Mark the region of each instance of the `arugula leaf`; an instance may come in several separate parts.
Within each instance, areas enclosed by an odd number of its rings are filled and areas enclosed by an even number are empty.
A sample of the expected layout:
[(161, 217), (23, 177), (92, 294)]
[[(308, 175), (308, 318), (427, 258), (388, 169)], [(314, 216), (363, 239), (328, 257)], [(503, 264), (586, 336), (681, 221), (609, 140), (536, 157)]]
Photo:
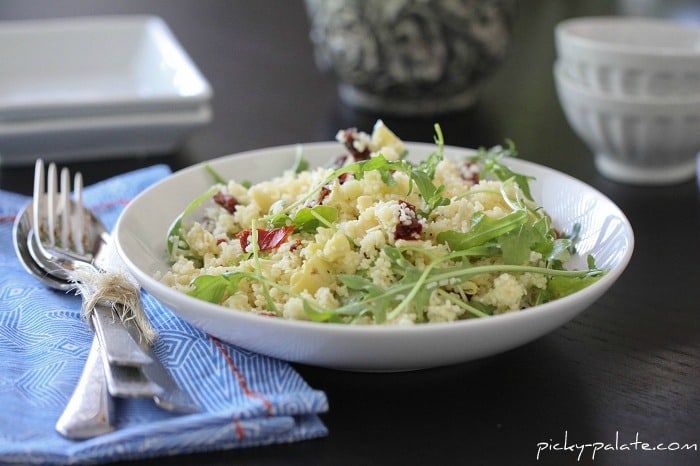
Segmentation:
[(436, 186), (433, 182), (437, 166), (444, 158), (444, 140), (440, 126), (437, 123), (434, 127), (436, 132), (435, 141), (438, 147), (437, 151), (430, 154), (429, 157), (410, 172), (411, 178), (418, 188), (420, 194), (426, 204), (426, 209), (419, 209), (419, 214), (426, 219), (437, 207), (449, 205), (451, 200), (442, 196), (445, 188), (445, 185)]
[(438, 147), (436, 151), (432, 153), (423, 161), (418, 165), (417, 170), (427, 175), (431, 182), (434, 177), (437, 166), (444, 158), (444, 138), (440, 126), (436, 124), (434, 125), (435, 133), (435, 142)]
[(431, 273), (439, 273), (439, 270), (434, 269), (435, 262), (421, 270), (404, 257), (402, 251), (398, 248), (386, 245), (383, 250), (388, 257), (392, 260), (393, 264), (392, 268), (395, 273), (401, 277), (394, 287), (400, 287), (404, 286), (410, 290), (406, 297), (400, 294), (396, 296), (401, 302), (396, 308), (390, 311), (389, 316), (394, 318), (405, 309), (412, 307), (415, 313), (418, 322), (426, 321), (426, 310), (429, 304), (430, 298), (435, 289), (435, 286), (424, 286), (426, 280), (430, 277)]
[(387, 291), (365, 278), (355, 275), (342, 274), (338, 275), (338, 279), (351, 290), (362, 292), (364, 300), (351, 303), (335, 310), (335, 312), (346, 315), (353, 314), (372, 313), (376, 323), (382, 323), (386, 320), (387, 312), (396, 302), (395, 298), (391, 296), (385, 296)]
[(518, 228), (498, 237), (497, 241), (501, 249), (503, 261), (507, 264), (522, 264), (528, 261), (531, 251), (539, 252), (547, 262), (551, 263), (556, 268), (562, 268), (561, 264), (570, 259), (570, 239), (551, 239), (555, 235), (549, 226), (548, 217), (543, 217), (533, 222), (529, 221)]
[(572, 242), (568, 239), (561, 238), (551, 241), (551, 249), (548, 255), (545, 256), (546, 259), (550, 261), (558, 261), (562, 263), (566, 262), (570, 259), (571, 255), (571, 246)]
[(316, 231), (321, 224), (326, 227), (330, 227), (338, 218), (338, 210), (331, 206), (321, 205), (317, 205), (311, 208), (305, 207), (299, 210), (292, 219), (293, 224), (297, 226), (297, 231), (312, 233)]
[(475, 300), (471, 300), (468, 302), (453, 294), (439, 288), (438, 293), (449, 301), (465, 310), (475, 317), (487, 317), (493, 314), (495, 307), (491, 305), (487, 305)]
[(240, 281), (248, 276), (246, 273), (241, 272), (218, 275), (201, 275), (195, 278), (191, 284), (194, 288), (187, 294), (196, 298), (216, 304), (221, 304), (227, 296), (233, 294), (237, 291)]
[(581, 224), (577, 222), (573, 225), (571, 233), (567, 234), (561, 233), (560, 238), (564, 239), (568, 239), (570, 242), (569, 251), (571, 255), (576, 254), (576, 250), (575, 245), (580, 240)]
[(506, 157), (517, 157), (517, 152), (513, 143), (511, 140), (506, 140), (507, 148), (496, 146), (489, 149), (480, 148), (475, 156), (471, 157), (472, 160), (479, 162), (483, 165), (483, 174), (492, 174), (500, 181), (504, 182), (512, 178), (527, 198), (532, 201), (533, 199), (529, 185), (529, 181), (535, 178), (514, 172), (501, 161)]
[(400, 249), (386, 244), (383, 248), (384, 253), (386, 254), (388, 258), (392, 261), (394, 265), (400, 269), (406, 269), (414, 266), (412, 263), (404, 257)]
[(413, 169), (411, 175), (420, 193), (426, 204), (426, 209), (421, 209), (418, 213), (426, 219), (434, 209), (440, 206), (445, 206), (450, 204), (450, 199), (441, 196), (446, 186), (441, 185), (437, 188), (427, 173)]
[(528, 218), (528, 213), (524, 210), (516, 210), (501, 218), (497, 219), (493, 219), (481, 212), (475, 213), (472, 218), (472, 223), (470, 231), (466, 232), (459, 232), (452, 230), (443, 231), (436, 236), (439, 243), (447, 243), (452, 251), (463, 250), (476, 246), (482, 245), (488, 241), (503, 235), (527, 222)]
[(366, 172), (371, 171), (378, 171), (383, 182), (388, 186), (395, 186), (396, 182), (393, 176), (394, 171), (399, 171), (408, 172), (410, 169), (410, 164), (404, 160), (394, 161), (387, 160), (382, 154), (378, 155), (367, 160), (357, 162), (343, 167), (349, 169), (357, 179), (363, 179)]
[(207, 163), (206, 164), (205, 162), (204, 167), (209, 173), (212, 176), (216, 183), (218, 183), (226, 185), (228, 181), (221, 175), (212, 167)]
[(345, 285), (348, 289), (353, 290), (367, 291), (377, 286), (373, 282), (366, 278), (358, 275), (342, 274), (337, 277), (341, 283)]
[(189, 246), (186, 242), (182, 226), (183, 219), (209, 199), (219, 190), (218, 186), (212, 186), (211, 188), (194, 199), (174, 221), (168, 231), (166, 239), (167, 249), (170, 257), (174, 257), (174, 251), (179, 250), (189, 250)]
[(187, 293), (190, 296), (209, 302), (216, 304), (221, 304), (228, 289), (228, 281), (221, 275), (214, 276), (210, 275), (201, 275), (194, 279), (191, 284), (195, 288)]
[(523, 264), (529, 261), (531, 252), (534, 246), (543, 239), (532, 224), (523, 224), (518, 228), (498, 237), (497, 241), (500, 248), (504, 263), (509, 264)]
[(590, 271), (596, 269), (595, 260), (594, 256), (590, 254), (588, 254), (587, 257), (587, 265)]
[(321, 308), (314, 303), (307, 299), (303, 299), (303, 308), (306, 314), (312, 322), (330, 322), (339, 321), (337, 313), (332, 310), (328, 310)]
[(270, 227), (276, 228), (280, 228), (288, 225), (291, 223), (291, 219), (287, 213), (280, 213), (273, 216), (269, 218), (268, 223)]
[(398, 286), (406, 285), (412, 288), (408, 295), (402, 299), (402, 303), (388, 314), (393, 317), (399, 314), (400, 306), (403, 305), (412, 307), (416, 315), (417, 322), (423, 322), (427, 321), (427, 317), (426, 312), (429, 305), (430, 298), (436, 288), (422, 285), (429, 275), (431, 269), (427, 269), (421, 270), (414, 266), (403, 270), (403, 276), (397, 283)]
[(547, 301), (561, 298), (587, 287), (601, 278), (603, 274), (590, 274), (580, 277), (558, 276), (554, 276), (549, 279), (546, 290), (547, 294)]
[(295, 161), (292, 167), (293, 172), (298, 174), (309, 169), (309, 162), (303, 158), (302, 150), (302, 146), (297, 146), (296, 156), (295, 157)]
[(487, 316), (490, 316), (494, 314), (495, 308), (493, 305), (485, 304), (477, 300), (471, 300), (469, 304), (475, 309)]

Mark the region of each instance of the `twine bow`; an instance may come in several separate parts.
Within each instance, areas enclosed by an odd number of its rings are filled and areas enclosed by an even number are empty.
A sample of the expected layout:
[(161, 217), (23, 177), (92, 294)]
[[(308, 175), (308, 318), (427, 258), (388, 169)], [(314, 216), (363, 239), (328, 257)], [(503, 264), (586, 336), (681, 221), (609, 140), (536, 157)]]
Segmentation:
[(78, 294), (83, 295), (83, 317), (89, 321), (97, 303), (105, 303), (111, 306), (113, 316), (119, 318), (122, 322), (133, 321), (141, 338), (150, 346), (157, 338), (157, 333), (149, 321), (141, 304), (139, 288), (131, 282), (123, 272), (103, 272), (90, 268), (80, 268), (75, 273), (75, 281)]

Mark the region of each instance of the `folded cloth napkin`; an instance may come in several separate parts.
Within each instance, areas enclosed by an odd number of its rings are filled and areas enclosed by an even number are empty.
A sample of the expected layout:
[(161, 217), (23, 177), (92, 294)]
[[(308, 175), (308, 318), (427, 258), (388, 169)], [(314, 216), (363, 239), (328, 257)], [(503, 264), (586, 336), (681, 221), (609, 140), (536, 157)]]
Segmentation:
[[(81, 318), (81, 299), (73, 293), (50, 291), (25, 271), (13, 253), (12, 226), (16, 213), (30, 200), (25, 196), (0, 190), (0, 338), (0, 464), (93, 464), (288, 442), (324, 436), (328, 432), (317, 414), (328, 409), (326, 394), (310, 387), (289, 364), (232, 346), (204, 333), (185, 322), (147, 293), (142, 294), (144, 308), (159, 336), (153, 350), (179, 384), (201, 406), (202, 412), (189, 415), (178, 415), (159, 409), (150, 399), (118, 399), (116, 407), (116, 432), (83, 441), (69, 441), (55, 432), (54, 426), (78, 381), (93, 338), (93, 332)], [(134, 196), (153, 183), (169, 174), (167, 166), (157, 165), (89, 186), (84, 191), (85, 202), (111, 229), (124, 205)]]

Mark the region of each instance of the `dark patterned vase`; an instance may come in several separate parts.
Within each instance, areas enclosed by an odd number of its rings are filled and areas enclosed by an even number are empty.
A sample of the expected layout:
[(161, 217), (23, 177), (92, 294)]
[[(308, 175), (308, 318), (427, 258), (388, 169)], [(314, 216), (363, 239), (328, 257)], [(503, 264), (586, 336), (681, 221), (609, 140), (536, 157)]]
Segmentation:
[(480, 85), (504, 58), (509, 41), (515, 9), (515, 0), (305, 0), (311, 27), (310, 36), (315, 48), (317, 65), (322, 69), (333, 71), (339, 80), (339, 92), (342, 100), (351, 106), (383, 113), (410, 115), (424, 115), (462, 110), (473, 104), (477, 97)]

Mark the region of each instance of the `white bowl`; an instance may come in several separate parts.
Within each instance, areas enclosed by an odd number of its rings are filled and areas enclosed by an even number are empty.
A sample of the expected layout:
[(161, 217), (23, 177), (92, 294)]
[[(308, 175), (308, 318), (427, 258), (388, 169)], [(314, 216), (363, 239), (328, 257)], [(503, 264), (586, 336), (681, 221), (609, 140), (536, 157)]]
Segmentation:
[(555, 63), (554, 70), (556, 87), (562, 109), (571, 127), (594, 153), (596, 165), (600, 172), (613, 180), (635, 184), (654, 185), (672, 184), (695, 178), (697, 153), (700, 149), (700, 97), (681, 99), (649, 99), (614, 97), (589, 90), (568, 78)]
[(563, 21), (555, 27), (555, 44), (563, 72), (580, 85), (598, 92), (621, 96), (649, 96), (700, 95), (700, 27), (681, 24), (669, 20), (631, 17), (583, 17)]
[(0, 76), (0, 121), (13, 121), (42, 118), (85, 117), (143, 112), (194, 110), (211, 99), (212, 93), (210, 86), (162, 19), (146, 15), (124, 16), (106, 16), (16, 21), (0, 21), (0, 61), (2, 65)]
[[(171, 222), (192, 200), (207, 190), (214, 182), (205, 163), (178, 172), (151, 187), (129, 203), (121, 215), (114, 230), (114, 237), (118, 251), (131, 273), (146, 290), (188, 322), (221, 339), (249, 350), (290, 361), (349, 370), (386, 371), (417, 369), (463, 362), (509, 350), (544, 335), (573, 318), (601, 296), (620, 276), (631, 257), (634, 239), (630, 224), (618, 207), (602, 194), (580, 181), (554, 170), (521, 160), (512, 160), (507, 162), (511, 169), (537, 178), (531, 185), (533, 195), (550, 214), (555, 227), (568, 232), (576, 222), (581, 225), (581, 238), (572, 267), (586, 268), (586, 255), (593, 254), (599, 267), (609, 269), (608, 273), (592, 285), (567, 297), (525, 310), (479, 319), (409, 326), (356, 326), (291, 320), (261, 316), (216, 305), (190, 297), (165, 285), (155, 278), (155, 273), (167, 271), (166, 235)], [(229, 156), (206, 162), (222, 176), (256, 182), (272, 178), (293, 165), (298, 146), (285, 146)], [(338, 155), (338, 143), (303, 144), (303, 154), (313, 167), (322, 164)], [(435, 149), (435, 145), (408, 143), (410, 160), (423, 160)], [(447, 146), (446, 157), (462, 157), (472, 151)]]

